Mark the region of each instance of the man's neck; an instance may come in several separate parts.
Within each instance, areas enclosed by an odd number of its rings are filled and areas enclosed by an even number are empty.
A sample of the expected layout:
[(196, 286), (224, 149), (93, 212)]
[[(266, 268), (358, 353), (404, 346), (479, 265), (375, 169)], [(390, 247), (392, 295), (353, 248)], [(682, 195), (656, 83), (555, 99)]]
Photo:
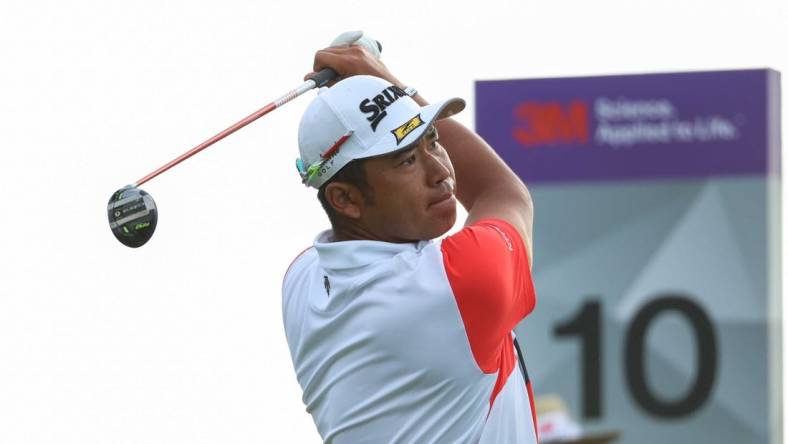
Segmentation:
[(328, 242), (336, 242), (356, 240), (368, 240), (395, 243), (409, 243), (418, 242), (415, 240), (393, 238), (388, 236), (383, 236), (376, 234), (362, 226), (358, 225), (347, 226), (339, 225), (337, 226), (333, 226), (331, 233), (328, 238)]
[(333, 226), (331, 233), (328, 238), (329, 242), (337, 242), (355, 240), (375, 240), (377, 241), (382, 240), (373, 235), (372, 233), (362, 227), (356, 226), (349, 226), (351, 227), (341, 226)]

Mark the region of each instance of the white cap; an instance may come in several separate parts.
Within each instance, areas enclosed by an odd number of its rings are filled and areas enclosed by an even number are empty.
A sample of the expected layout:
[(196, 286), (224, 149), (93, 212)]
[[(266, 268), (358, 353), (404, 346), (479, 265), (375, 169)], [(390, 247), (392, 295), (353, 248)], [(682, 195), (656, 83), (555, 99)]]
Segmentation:
[(374, 76), (361, 75), (347, 78), (328, 88), (321, 88), (302, 116), (299, 127), (298, 138), (300, 157), (296, 163), (304, 184), (316, 188), (320, 187), (350, 161), (390, 153), (407, 147), (418, 140), (434, 120), (448, 117), (463, 110), (466, 103), (461, 99), (455, 98), (423, 107), (419, 105), (401, 89), (382, 79)]

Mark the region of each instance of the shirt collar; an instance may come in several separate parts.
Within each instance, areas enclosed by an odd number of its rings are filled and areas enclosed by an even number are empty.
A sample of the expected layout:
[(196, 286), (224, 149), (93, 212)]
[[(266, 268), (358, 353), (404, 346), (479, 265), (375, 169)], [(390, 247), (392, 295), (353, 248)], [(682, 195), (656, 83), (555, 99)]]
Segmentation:
[(377, 262), (388, 259), (405, 252), (417, 252), (431, 241), (423, 241), (408, 243), (394, 243), (370, 240), (355, 240), (335, 242), (327, 242), (333, 231), (327, 230), (322, 232), (315, 238), (314, 246), (318, 254), (321, 266), (326, 269), (339, 270), (358, 268)]

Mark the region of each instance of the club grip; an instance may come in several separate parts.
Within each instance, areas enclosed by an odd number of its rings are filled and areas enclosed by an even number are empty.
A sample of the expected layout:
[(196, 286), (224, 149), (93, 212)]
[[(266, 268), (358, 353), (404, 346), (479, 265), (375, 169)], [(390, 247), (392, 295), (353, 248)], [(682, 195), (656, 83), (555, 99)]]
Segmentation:
[(327, 83), (332, 80), (338, 77), (338, 75), (333, 69), (329, 68), (324, 68), (311, 78), (311, 80), (315, 81), (317, 87), (323, 87)]

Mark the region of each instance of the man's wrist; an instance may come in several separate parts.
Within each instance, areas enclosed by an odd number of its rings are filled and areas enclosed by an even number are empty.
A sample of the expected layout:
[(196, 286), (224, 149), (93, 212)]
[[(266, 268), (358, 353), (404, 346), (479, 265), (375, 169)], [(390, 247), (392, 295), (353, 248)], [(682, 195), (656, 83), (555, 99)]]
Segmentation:
[(397, 79), (391, 75), (391, 79), (383, 78), (388, 81), (395, 86), (401, 89), (407, 93), (409, 88), (413, 90), (413, 95), (408, 94), (415, 102), (421, 106), (426, 106), (430, 104), (419, 94), (415, 87), (410, 87)]
[(397, 81), (391, 83), (401, 89), (417, 103), (421, 106), (426, 106), (430, 104), (419, 94), (415, 87), (405, 85), (404, 83)]

